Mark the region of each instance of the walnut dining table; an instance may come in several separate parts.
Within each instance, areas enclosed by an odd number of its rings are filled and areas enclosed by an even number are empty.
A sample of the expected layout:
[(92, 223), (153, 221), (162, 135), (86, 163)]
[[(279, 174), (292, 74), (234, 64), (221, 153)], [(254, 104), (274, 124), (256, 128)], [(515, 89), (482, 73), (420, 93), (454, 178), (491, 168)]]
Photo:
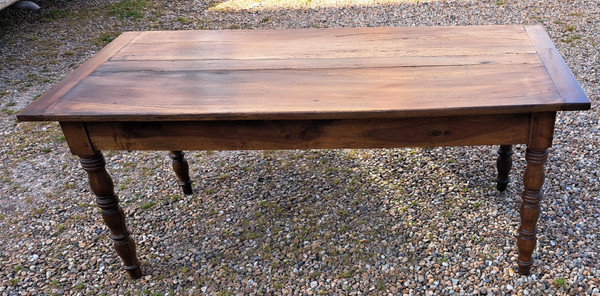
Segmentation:
[(179, 184), (187, 195), (193, 193), (187, 164), (183, 150), (243, 150), (432, 147), (439, 146), (499, 145), (497, 164), (497, 188), (505, 191), (512, 162), (512, 144), (527, 144), (526, 163), (517, 242), (518, 254), (517, 265), (521, 274), (529, 274), (536, 242), (536, 225), (540, 214), (544, 177), (544, 168), (552, 142), (556, 112), (590, 109), (590, 102), (576, 81), (542, 26), (502, 26), (296, 29), (290, 30), (238, 30), (125, 32), (19, 113), (20, 121), (59, 121), (72, 154), (79, 156), (116, 249), (131, 277), (142, 276), (135, 243), (130, 234), (110, 176), (106, 170), (102, 150), (169, 150)]

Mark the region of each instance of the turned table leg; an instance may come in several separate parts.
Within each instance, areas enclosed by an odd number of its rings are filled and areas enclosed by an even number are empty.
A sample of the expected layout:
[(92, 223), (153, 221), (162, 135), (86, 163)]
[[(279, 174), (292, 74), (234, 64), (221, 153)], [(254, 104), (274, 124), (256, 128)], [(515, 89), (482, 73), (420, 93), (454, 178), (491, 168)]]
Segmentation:
[(547, 161), (548, 153), (548, 149), (527, 149), (526, 154), (527, 165), (523, 179), (524, 181), (524, 189), (522, 195), (522, 201), (520, 209), (521, 223), (519, 229), (519, 233), (517, 241), (518, 251), (518, 258), (517, 262), (520, 273), (525, 275), (530, 274), (530, 269), (533, 263), (532, 254), (536, 245), (536, 225), (541, 211), (540, 206), (542, 195), (542, 188), (544, 181), (544, 165)]
[(82, 167), (87, 172), (91, 188), (95, 194), (97, 204), (102, 211), (102, 216), (105, 223), (111, 232), (110, 237), (114, 242), (114, 247), (119, 256), (121, 257), (124, 263), (124, 268), (129, 273), (132, 278), (140, 278), (142, 274), (139, 261), (136, 255), (136, 246), (127, 228), (124, 213), (122, 209), (119, 205), (118, 197), (114, 194), (113, 182), (105, 167), (105, 161), (101, 152), (97, 152), (93, 155), (83, 155), (79, 156)]
[(512, 145), (501, 145), (498, 151), (497, 167), (498, 175), (496, 179), (497, 185), (497, 190), (501, 191), (505, 191), (507, 186), (510, 181), (509, 173), (512, 167), (512, 156), (513, 154)]
[(191, 185), (192, 183), (189, 176), (189, 167), (187, 162), (184, 157), (185, 153), (181, 151), (171, 151), (169, 155), (172, 160), (172, 165), (178, 180), (178, 184), (182, 187), (183, 192), (188, 195), (193, 193)]

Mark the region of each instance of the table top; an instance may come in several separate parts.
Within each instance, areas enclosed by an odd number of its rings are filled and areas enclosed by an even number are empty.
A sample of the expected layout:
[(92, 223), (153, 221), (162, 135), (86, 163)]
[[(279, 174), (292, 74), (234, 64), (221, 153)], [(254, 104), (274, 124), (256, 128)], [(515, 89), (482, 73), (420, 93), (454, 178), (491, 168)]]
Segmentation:
[(174, 121), (241, 120), (332, 119), (378, 118), (520, 113), (590, 109), (590, 103), (542, 27), (542, 26), (510, 26), (345, 28), (278, 30), (162, 31), (124, 33), (20, 113), (18, 119), (28, 121)]

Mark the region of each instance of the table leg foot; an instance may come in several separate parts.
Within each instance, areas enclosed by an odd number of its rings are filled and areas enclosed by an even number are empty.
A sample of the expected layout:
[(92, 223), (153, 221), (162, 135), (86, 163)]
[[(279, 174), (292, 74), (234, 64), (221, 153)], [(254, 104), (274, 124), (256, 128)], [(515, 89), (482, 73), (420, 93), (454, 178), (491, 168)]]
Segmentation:
[(518, 270), (521, 275), (530, 275), (531, 271), (531, 267), (533, 264), (533, 260), (532, 260), (528, 262), (522, 262), (518, 260), (517, 262), (518, 266)]
[(510, 180), (509, 173), (512, 167), (512, 156), (513, 154), (512, 145), (501, 145), (498, 151), (497, 167), (498, 175), (496, 179), (497, 185), (497, 190), (501, 191), (505, 191)]
[(530, 269), (533, 263), (532, 254), (536, 246), (536, 225), (541, 211), (540, 206), (542, 198), (542, 188), (544, 181), (544, 165), (547, 161), (548, 153), (548, 149), (527, 149), (526, 156), (527, 165), (524, 176), (524, 189), (522, 195), (522, 201), (520, 209), (521, 223), (519, 229), (519, 233), (517, 241), (518, 253), (518, 258), (517, 263), (520, 274), (526, 275), (530, 273)]
[(171, 151), (169, 155), (172, 160), (172, 165), (176, 175), (179, 182), (178, 183), (181, 187), (184, 193), (188, 195), (193, 193), (191, 185), (192, 183), (189, 176), (189, 167), (187, 162), (184, 157), (185, 153), (181, 151)]
[(136, 264), (138, 265), (128, 266), (124, 266), (124, 269), (127, 271), (131, 278), (136, 279), (141, 278), (143, 274), (142, 273), (141, 269), (140, 264)]
[(97, 204), (101, 210), (103, 219), (110, 231), (110, 236), (114, 243), (114, 247), (118, 255), (122, 258), (125, 268), (132, 278), (138, 278), (142, 276), (140, 267), (140, 263), (136, 255), (136, 246), (126, 226), (125, 216), (118, 199), (114, 192), (114, 185), (112, 180), (105, 168), (105, 161), (101, 151), (93, 155), (80, 156), (80, 162), (84, 170), (87, 172), (91, 188), (95, 195)]

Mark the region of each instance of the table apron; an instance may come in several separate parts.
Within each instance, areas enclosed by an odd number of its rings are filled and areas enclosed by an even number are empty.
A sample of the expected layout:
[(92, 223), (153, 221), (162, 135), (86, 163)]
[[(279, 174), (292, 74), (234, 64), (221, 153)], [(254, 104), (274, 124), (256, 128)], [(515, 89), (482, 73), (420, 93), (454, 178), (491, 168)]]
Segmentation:
[[(383, 119), (313, 120), (264, 120), (172, 122), (109, 122), (61, 123), (72, 152), (79, 155), (89, 153), (88, 146), (95, 150), (262, 150), (295, 149), (386, 148), (510, 144), (527, 143), (531, 118), (531, 113), (519, 114), (415, 118)], [(81, 136), (81, 132), (74, 133), (70, 130), (81, 131), (83, 129), (88, 137)], [(84, 141), (89, 141), (89, 145), (84, 145)]]

